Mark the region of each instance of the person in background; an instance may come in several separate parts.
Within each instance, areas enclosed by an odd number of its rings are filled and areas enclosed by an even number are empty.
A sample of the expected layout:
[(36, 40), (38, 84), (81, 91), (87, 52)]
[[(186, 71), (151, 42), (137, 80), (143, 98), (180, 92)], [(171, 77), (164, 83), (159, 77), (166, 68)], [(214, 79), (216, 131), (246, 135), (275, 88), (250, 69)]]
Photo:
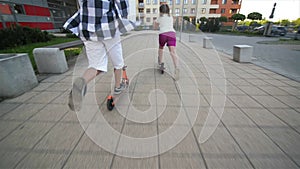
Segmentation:
[(177, 80), (179, 79), (178, 56), (177, 58), (176, 49), (176, 32), (173, 26), (174, 21), (172, 16), (170, 16), (170, 9), (168, 5), (166, 4), (162, 4), (159, 9), (160, 13), (160, 15), (156, 21), (154, 21), (154, 26), (155, 30), (158, 26), (159, 28), (159, 41), (158, 58), (158, 62), (159, 66), (164, 63), (162, 62), (163, 58), (163, 49), (165, 45), (167, 45), (169, 49), (170, 54), (172, 58), (175, 70), (174, 73), (174, 79)]

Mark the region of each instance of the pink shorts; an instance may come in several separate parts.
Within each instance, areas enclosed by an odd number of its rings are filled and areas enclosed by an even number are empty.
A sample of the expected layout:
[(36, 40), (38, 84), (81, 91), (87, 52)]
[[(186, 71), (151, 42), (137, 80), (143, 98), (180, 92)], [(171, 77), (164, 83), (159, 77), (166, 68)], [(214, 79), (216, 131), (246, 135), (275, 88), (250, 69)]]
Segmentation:
[(176, 33), (174, 32), (167, 32), (159, 34), (159, 42), (160, 48), (163, 48), (165, 45), (166, 43), (168, 47), (169, 46), (176, 46)]

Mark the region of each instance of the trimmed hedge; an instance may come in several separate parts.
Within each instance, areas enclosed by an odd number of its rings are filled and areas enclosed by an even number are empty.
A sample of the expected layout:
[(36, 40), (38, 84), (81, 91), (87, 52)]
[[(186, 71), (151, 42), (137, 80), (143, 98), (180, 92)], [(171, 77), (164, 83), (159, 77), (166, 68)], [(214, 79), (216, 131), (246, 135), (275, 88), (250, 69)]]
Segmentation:
[(50, 40), (51, 40), (52, 36), (45, 31), (41, 31), (40, 29), (34, 28), (24, 27), (16, 25), (9, 28), (3, 29), (0, 30), (0, 40), (1, 38), (0, 45), (0, 50), (9, 48), (14, 47), (20, 46), (32, 43), (41, 42), (46, 42)]

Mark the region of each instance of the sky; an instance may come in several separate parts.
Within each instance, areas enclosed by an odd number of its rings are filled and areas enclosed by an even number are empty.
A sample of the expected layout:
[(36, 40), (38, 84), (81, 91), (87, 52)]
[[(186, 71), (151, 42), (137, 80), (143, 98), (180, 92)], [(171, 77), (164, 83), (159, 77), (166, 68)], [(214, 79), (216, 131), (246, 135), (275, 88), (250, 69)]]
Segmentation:
[[(245, 15), (247, 17), (248, 14), (252, 12), (258, 12), (262, 14), (262, 17), (268, 20), (274, 21), (278, 21), (284, 19), (289, 19), (290, 21), (295, 20), (300, 17), (300, 0), (242, 0), (242, 5), (240, 11), (240, 13)], [(276, 3), (276, 6), (273, 19), (269, 19), (269, 17), (272, 11), (274, 3)]]

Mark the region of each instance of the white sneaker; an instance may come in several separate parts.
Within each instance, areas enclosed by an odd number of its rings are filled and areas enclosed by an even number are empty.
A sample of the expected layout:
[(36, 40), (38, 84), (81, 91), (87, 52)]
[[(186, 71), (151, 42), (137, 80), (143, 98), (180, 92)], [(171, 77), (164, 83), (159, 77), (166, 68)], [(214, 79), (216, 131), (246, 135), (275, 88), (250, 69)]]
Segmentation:
[(114, 94), (117, 95), (121, 93), (122, 93), (123, 90), (125, 90), (125, 85), (121, 83), (119, 88), (116, 88), (115, 86), (114, 90)]
[(76, 78), (73, 84), (72, 90), (71, 91), (69, 95), (69, 101), (68, 105), (71, 110), (74, 111), (80, 111), (83, 98), (85, 94), (87, 89), (86, 84), (84, 79), (80, 77), (81, 78)]

